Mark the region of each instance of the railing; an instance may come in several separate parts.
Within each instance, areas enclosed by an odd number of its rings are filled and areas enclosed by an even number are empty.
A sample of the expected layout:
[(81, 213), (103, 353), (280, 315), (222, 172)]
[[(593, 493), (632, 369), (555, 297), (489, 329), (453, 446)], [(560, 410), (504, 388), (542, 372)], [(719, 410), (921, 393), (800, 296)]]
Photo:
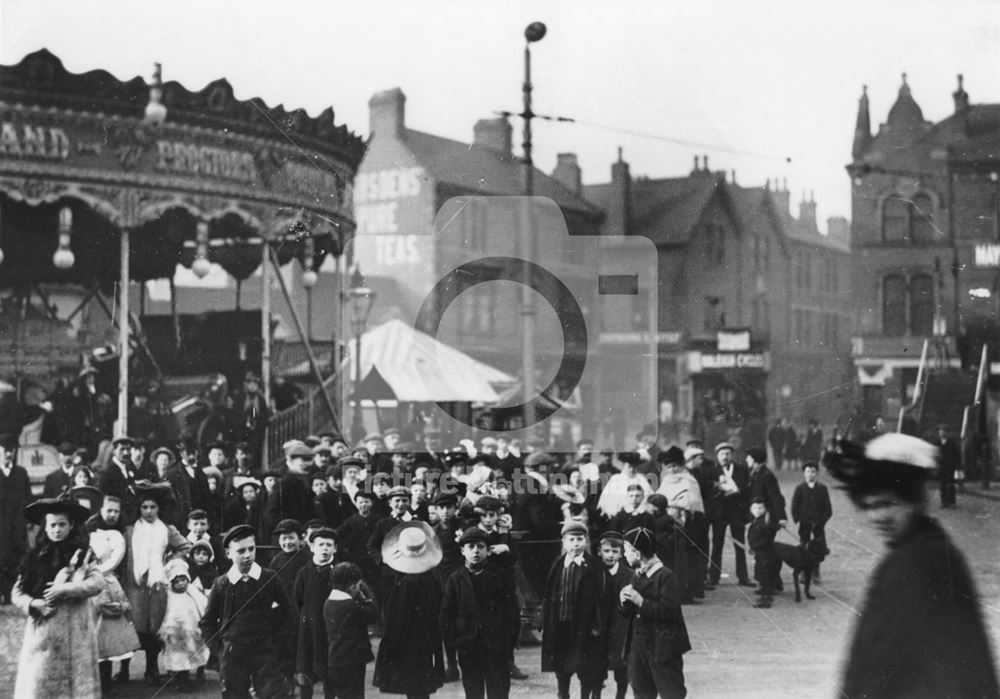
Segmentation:
[[(268, 422), (267, 433), (263, 463), (269, 468), (277, 466), (283, 459), (281, 446), (290, 439), (299, 438), (318, 432), (332, 423), (326, 401), (322, 394), (334, 392), (340, 375), (339, 370), (326, 378), (321, 386), (314, 388), (305, 399), (271, 417)], [(335, 397), (332, 404), (338, 405)]]
[[(964, 472), (970, 472), (969, 465), (965, 463), (967, 456), (971, 461), (981, 457), (983, 443), (981, 425), (982, 403), (988, 369), (988, 346), (984, 343), (981, 353), (981, 357), (977, 377), (973, 404), (964, 407), (960, 441)], [(979, 462), (982, 472), (984, 489), (989, 487), (989, 475), (987, 463)]]
[(904, 420), (911, 412), (915, 412), (922, 404), (927, 361), (929, 346), (929, 340), (925, 339), (923, 344), (916, 383), (914, 389), (914, 395), (909, 405), (901, 406), (899, 414), (897, 428), (897, 432), (903, 432)]

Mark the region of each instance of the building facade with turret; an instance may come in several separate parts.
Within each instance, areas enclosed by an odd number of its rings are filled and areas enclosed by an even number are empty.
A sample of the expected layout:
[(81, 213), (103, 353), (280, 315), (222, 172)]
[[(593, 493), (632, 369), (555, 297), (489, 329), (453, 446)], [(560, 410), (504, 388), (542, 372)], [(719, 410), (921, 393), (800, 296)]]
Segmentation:
[(926, 120), (904, 76), (898, 94), (885, 122), (872, 132), (867, 87), (860, 98), (850, 163), (847, 167), (852, 187), (851, 233), (853, 250), (852, 273), (856, 332), (852, 340), (852, 355), (863, 420), (870, 421), (879, 415), (894, 423), (901, 407), (912, 400), (923, 343), (929, 338), (934, 365), (969, 369), (978, 362), (981, 344), (1000, 342), (998, 294), (1000, 286), (1000, 104), (972, 104), (959, 75), (952, 114), (937, 122)]

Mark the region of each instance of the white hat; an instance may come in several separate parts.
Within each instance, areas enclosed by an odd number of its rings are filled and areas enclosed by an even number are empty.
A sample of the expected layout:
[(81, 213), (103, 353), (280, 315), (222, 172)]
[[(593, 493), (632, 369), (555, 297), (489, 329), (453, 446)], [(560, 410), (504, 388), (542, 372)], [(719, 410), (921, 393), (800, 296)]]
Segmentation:
[(689, 447), (684, 450), (684, 456), (685, 462), (688, 461), (697, 456), (700, 456), (704, 454), (704, 450), (700, 448), (696, 447)]
[(416, 574), (431, 570), (441, 562), (443, 555), (440, 543), (432, 528), (426, 523), (419, 520), (411, 520), (397, 525), (385, 538), (381, 551), (383, 562), (394, 570), (404, 573)]
[(885, 461), (898, 463), (931, 470), (936, 470), (937, 464), (938, 448), (922, 439), (899, 433), (888, 433), (870, 440), (865, 447), (865, 458), (874, 461)]
[(168, 581), (173, 581), (176, 577), (183, 576), (187, 577), (190, 580), (189, 566), (185, 560), (180, 558), (171, 559), (166, 565), (164, 569), (165, 575)]
[(100, 529), (91, 533), (89, 539), (90, 548), (93, 553), (96, 566), (100, 572), (104, 573), (112, 571), (121, 563), (126, 551), (126, 543), (122, 534), (116, 530), (110, 529)]

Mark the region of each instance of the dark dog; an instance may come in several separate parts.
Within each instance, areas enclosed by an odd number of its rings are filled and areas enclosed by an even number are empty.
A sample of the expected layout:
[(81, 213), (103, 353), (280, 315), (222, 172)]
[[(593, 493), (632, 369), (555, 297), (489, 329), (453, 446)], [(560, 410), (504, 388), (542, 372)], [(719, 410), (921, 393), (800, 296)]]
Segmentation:
[[(797, 546), (778, 542), (773, 543), (773, 552), (774, 558), (792, 568), (796, 602), (801, 602), (800, 581), (798, 577), (802, 576), (806, 598), (812, 600), (816, 598), (810, 594), (811, 581), (816, 570), (829, 552), (824, 541), (813, 539), (806, 544)], [(780, 574), (780, 565), (777, 570)]]

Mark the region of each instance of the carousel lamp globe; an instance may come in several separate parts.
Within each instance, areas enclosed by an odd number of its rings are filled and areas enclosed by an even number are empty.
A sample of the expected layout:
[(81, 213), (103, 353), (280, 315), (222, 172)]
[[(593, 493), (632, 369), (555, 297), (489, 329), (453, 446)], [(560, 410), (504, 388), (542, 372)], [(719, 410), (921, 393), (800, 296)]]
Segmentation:
[(53, 254), (53, 263), (55, 267), (61, 270), (68, 270), (75, 264), (75, 255), (69, 248), (60, 248)]
[(318, 280), (318, 275), (315, 271), (310, 269), (304, 272), (302, 276), (302, 282), (304, 287), (308, 289), (312, 288), (317, 284)]
[(211, 269), (211, 264), (206, 257), (197, 257), (192, 264), (192, 271), (198, 278), (202, 279), (208, 275)]
[(4, 254), (2, 248), (0, 248), (0, 264), (2, 264), (4, 260)]

